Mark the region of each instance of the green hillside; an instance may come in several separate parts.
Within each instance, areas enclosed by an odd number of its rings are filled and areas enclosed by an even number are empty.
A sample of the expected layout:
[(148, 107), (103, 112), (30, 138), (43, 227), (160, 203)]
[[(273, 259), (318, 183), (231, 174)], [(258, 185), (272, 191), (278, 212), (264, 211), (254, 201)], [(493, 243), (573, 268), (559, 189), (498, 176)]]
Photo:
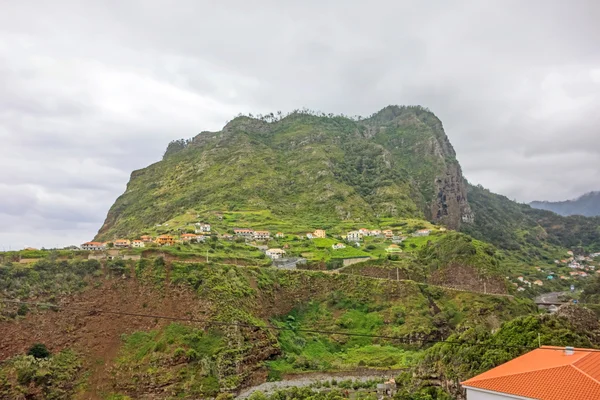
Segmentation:
[(463, 178), (454, 152), (437, 117), (424, 108), (390, 106), (364, 120), (355, 120), (340, 116), (328, 116), (305, 112), (295, 112), (281, 119), (238, 117), (230, 122), (219, 132), (204, 132), (188, 141), (177, 141), (170, 145), (163, 160), (144, 169), (133, 172), (125, 193), (117, 199), (96, 239), (108, 240), (123, 236), (134, 236), (149, 228), (191, 211), (203, 216), (209, 211), (268, 211), (274, 220), (290, 225), (331, 228), (346, 223), (378, 224), (381, 219), (413, 217), (436, 221), (457, 229), (463, 216), (470, 215)]

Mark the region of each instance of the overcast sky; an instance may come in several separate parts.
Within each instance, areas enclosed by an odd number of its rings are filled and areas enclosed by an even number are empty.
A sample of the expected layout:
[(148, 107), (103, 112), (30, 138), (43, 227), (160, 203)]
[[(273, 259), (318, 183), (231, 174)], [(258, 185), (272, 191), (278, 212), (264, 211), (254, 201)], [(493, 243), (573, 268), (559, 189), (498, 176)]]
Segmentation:
[(264, 113), (306, 107), (326, 112), (365, 116), (390, 104), (419, 104), (430, 108), (441, 118), (468, 180), (519, 201), (568, 199), (600, 187), (600, 1), (350, 1), (346, 0), (260, 1), (38, 1), (2, 1), (0, 14), (0, 249), (79, 244), (94, 237), (114, 199), (123, 192), (131, 171), (159, 160), (170, 139), (191, 137), (203, 130), (218, 130), (238, 112)]

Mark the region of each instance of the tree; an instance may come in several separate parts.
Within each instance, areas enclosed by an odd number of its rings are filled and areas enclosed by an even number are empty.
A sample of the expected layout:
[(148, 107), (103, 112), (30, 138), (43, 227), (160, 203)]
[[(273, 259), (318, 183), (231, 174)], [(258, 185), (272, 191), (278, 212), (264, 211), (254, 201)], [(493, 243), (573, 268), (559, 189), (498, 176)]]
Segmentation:
[(51, 354), (50, 352), (44, 344), (40, 343), (36, 343), (28, 350), (27, 354), (36, 358), (48, 358)]

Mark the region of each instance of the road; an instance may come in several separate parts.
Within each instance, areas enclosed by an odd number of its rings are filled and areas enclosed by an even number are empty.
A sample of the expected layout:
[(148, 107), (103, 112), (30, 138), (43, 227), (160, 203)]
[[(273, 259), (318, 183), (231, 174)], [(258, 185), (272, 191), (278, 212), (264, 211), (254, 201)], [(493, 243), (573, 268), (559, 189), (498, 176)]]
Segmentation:
[(538, 303), (564, 303), (558, 298), (562, 295), (567, 293), (569, 292), (548, 292), (550, 293), (545, 293), (540, 295), (535, 298), (535, 302)]

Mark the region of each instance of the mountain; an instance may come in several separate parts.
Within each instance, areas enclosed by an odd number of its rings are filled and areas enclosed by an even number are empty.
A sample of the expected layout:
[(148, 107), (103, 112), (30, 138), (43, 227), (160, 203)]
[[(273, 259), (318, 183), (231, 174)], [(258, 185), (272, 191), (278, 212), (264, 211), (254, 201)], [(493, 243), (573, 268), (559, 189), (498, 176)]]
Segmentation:
[(547, 258), (539, 251), (547, 244), (570, 248), (580, 248), (589, 251), (600, 251), (600, 217), (562, 216), (549, 211), (536, 209), (528, 205), (517, 203), (504, 196), (493, 193), (479, 185), (468, 185), (467, 192), (469, 203), (476, 217), (472, 224), (464, 224), (461, 230), (477, 239), (491, 243), (502, 249), (519, 251), (527, 253), (532, 257)]
[(427, 219), (457, 230), (464, 221), (471, 221), (473, 217), (466, 195), (466, 185), (455, 152), (444, 131), (441, 122), (433, 113), (421, 107), (389, 106), (365, 119), (351, 119), (347, 117), (296, 111), (283, 118), (238, 116), (218, 132), (203, 132), (190, 140), (175, 141), (169, 145), (162, 161), (132, 173), (125, 193), (116, 200), (96, 238), (102, 240), (140, 234), (143, 230), (193, 210), (201, 216), (209, 211), (268, 210), (273, 217), (266, 227), (277, 228), (277, 220), (295, 224), (298, 228), (335, 227), (343, 223), (378, 224), (384, 219), (397, 217)]
[(535, 201), (530, 203), (531, 207), (544, 210), (551, 211), (562, 216), (579, 215), (590, 217), (596, 216), (600, 216), (600, 191), (596, 191), (585, 194), (574, 200), (570, 200), (557, 202), (541, 201)]

